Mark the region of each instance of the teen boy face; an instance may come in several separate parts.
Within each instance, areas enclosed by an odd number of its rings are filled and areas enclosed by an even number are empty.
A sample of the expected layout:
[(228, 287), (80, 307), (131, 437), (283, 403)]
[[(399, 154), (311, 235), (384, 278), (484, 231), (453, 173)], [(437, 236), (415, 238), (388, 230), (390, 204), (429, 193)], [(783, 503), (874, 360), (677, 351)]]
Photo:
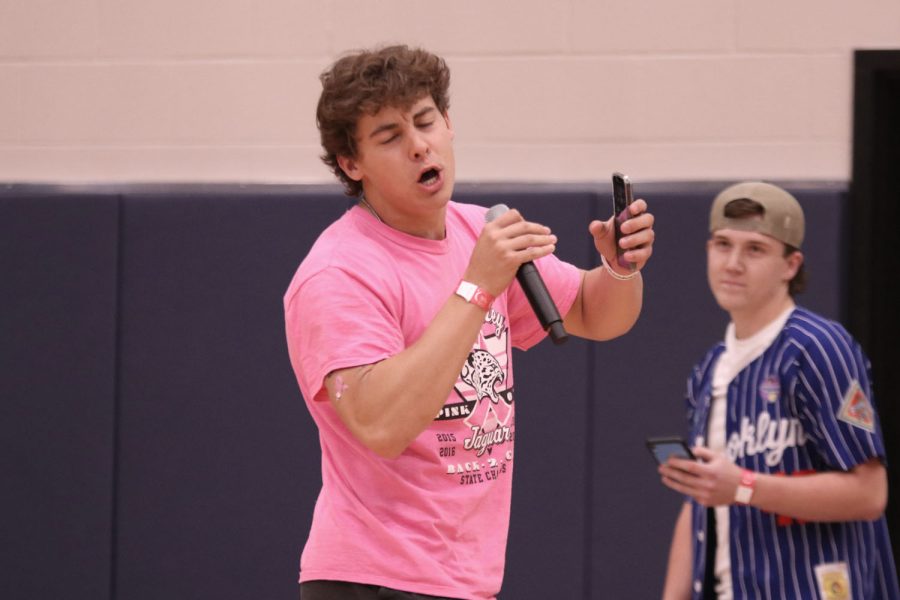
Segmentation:
[(788, 285), (802, 262), (802, 256), (798, 251), (784, 257), (785, 245), (774, 238), (757, 232), (728, 229), (719, 229), (714, 232), (707, 243), (708, 277), (710, 288), (720, 306), (732, 315), (733, 320), (739, 318), (769, 317), (773, 318), (785, 308), (790, 300)]
[(419, 99), (407, 110), (391, 106), (384, 107), (374, 115), (364, 114), (358, 120), (356, 133), (357, 157), (338, 157), (338, 163), (347, 176), (362, 183), (366, 200), (385, 223), (404, 232), (433, 239), (443, 239), (445, 207), (451, 198), (455, 179), (454, 132), (448, 115), (439, 111), (429, 94)]

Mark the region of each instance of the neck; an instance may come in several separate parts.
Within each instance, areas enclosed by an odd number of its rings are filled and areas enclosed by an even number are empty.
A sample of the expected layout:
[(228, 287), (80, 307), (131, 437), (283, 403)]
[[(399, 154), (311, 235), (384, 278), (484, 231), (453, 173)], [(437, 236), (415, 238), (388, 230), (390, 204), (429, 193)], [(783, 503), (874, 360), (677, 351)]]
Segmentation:
[(737, 339), (745, 339), (754, 335), (771, 323), (786, 310), (795, 306), (793, 299), (789, 294), (777, 302), (773, 302), (763, 310), (754, 312), (749, 314), (743, 314), (739, 312), (734, 312), (730, 313), (731, 318), (735, 328), (735, 335)]
[(417, 237), (434, 240), (443, 240), (446, 235), (445, 219), (446, 213), (446, 206), (441, 207), (436, 213), (429, 215), (425, 218), (421, 218), (416, 215), (392, 211), (386, 206), (374, 205), (363, 194), (360, 198), (359, 205), (366, 210), (382, 223), (401, 232)]
[(379, 215), (366, 199), (365, 195), (361, 195), (359, 202), (360, 206), (361, 206), (367, 210), (380, 222), (384, 223), (383, 219)]

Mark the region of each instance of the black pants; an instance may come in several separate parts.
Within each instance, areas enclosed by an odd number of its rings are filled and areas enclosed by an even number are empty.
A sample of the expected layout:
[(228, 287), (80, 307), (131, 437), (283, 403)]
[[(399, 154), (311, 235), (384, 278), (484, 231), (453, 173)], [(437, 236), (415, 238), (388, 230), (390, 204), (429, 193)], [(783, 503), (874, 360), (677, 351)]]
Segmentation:
[(300, 600), (454, 600), (449, 598), (445, 598), (396, 590), (376, 585), (337, 581), (321, 580), (302, 582), (300, 588)]

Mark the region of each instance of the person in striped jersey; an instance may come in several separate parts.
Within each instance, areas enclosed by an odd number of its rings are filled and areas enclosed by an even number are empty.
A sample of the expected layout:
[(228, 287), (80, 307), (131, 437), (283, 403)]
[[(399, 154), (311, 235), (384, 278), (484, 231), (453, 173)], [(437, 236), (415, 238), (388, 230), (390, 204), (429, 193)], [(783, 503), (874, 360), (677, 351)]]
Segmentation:
[(707, 268), (710, 288), (719, 305), (731, 315), (723, 343), (716, 344), (694, 368), (687, 386), (689, 436), (697, 460), (670, 458), (659, 470), (663, 484), (687, 497), (674, 529), (663, 594), (664, 599), (745, 599), (898, 600), (900, 595), (884, 512), (888, 488), (881, 428), (873, 397), (869, 362), (858, 344), (841, 325), (796, 305), (793, 297), (804, 287), (803, 253), (804, 215), (798, 202), (789, 192), (765, 182), (744, 182), (726, 188), (715, 198), (711, 210)]

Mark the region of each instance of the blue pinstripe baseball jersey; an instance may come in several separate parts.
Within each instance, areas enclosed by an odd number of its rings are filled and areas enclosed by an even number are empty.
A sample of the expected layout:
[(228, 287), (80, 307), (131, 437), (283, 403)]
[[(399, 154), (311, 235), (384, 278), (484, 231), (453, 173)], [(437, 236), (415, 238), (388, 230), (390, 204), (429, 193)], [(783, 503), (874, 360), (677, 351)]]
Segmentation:
[[(737, 375), (727, 390), (726, 450), (737, 465), (761, 473), (794, 476), (823, 471), (844, 471), (885, 453), (878, 418), (872, 399), (869, 362), (862, 350), (842, 326), (798, 306), (768, 349)], [(885, 520), (830, 523), (798, 521), (734, 503), (730, 508), (730, 559), (735, 599), (822, 599), (822, 585), (849, 586), (852, 595), (830, 597), (860, 600), (900, 600), (900, 591)], [(691, 441), (705, 446), (715, 363), (725, 347), (720, 342), (696, 365), (688, 382), (687, 399)], [(705, 540), (714, 538), (715, 532), (706, 532), (706, 508), (692, 503), (694, 599), (702, 598), (706, 555)]]

